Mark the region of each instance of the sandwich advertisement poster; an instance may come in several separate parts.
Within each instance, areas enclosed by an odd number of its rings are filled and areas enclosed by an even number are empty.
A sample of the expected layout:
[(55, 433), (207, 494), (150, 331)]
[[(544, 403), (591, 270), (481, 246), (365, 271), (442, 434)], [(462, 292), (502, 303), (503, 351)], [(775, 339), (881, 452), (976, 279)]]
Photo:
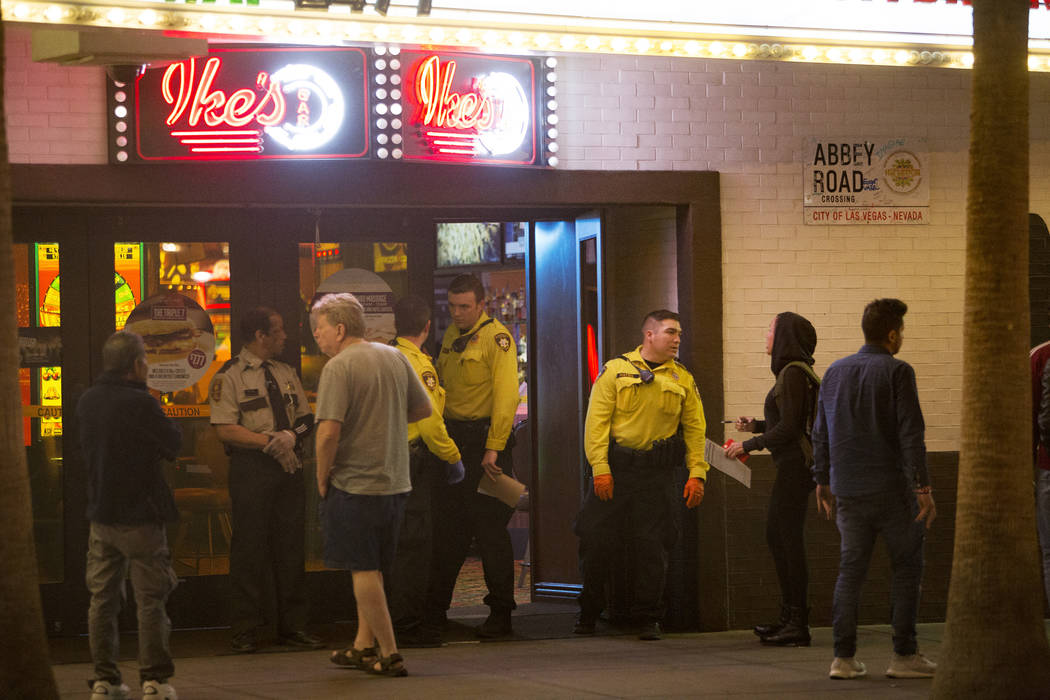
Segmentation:
[(148, 297), (129, 314), (125, 328), (143, 337), (149, 369), (147, 384), (149, 388), (165, 393), (185, 389), (197, 383), (214, 360), (215, 350), (215, 339), (213, 326), (206, 312), (194, 301), (179, 294), (171, 293)]

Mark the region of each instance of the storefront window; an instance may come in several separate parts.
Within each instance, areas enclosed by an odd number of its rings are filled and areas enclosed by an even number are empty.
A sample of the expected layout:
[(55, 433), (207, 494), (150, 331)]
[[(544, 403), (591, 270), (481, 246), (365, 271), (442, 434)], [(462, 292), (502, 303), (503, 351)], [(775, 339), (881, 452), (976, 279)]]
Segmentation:
[(227, 242), (122, 242), (114, 245), (115, 328), (138, 331), (145, 338), (150, 369), (149, 385), (167, 413), (177, 421), (184, 437), (181, 452), (175, 461), (165, 465), (166, 476), (174, 494), (180, 517), (178, 524), (168, 531), (176, 573), (183, 576), (227, 574), (229, 570), (229, 547), (232, 534), (228, 480), (228, 459), (209, 419), (208, 387), (214, 375), (230, 357), (230, 271)]
[(61, 582), (63, 575), (63, 536), (62, 483), (63, 455), (62, 432), (62, 349), (59, 264), (59, 245), (55, 243), (14, 244), (14, 264), (20, 357), (19, 379), (23, 409), (23, 439), (26, 451), (31, 490), (33, 521), (40, 583)]

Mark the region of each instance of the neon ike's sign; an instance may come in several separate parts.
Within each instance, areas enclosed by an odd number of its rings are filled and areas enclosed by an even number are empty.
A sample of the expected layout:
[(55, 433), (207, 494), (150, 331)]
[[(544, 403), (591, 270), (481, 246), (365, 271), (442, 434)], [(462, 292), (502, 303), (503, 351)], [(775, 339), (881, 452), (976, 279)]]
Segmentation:
[[(283, 122), (286, 110), (284, 95), (280, 85), (264, 72), (258, 74), (256, 81), (258, 87), (266, 91), (260, 99), (254, 90), (245, 88), (236, 91), (228, 97), (224, 91), (212, 89), (212, 84), (221, 65), (221, 58), (214, 57), (207, 59), (199, 81), (194, 89), (195, 60), (173, 64), (166, 70), (162, 83), (162, 93), (166, 102), (173, 107), (166, 121), (168, 126), (175, 125), (189, 106), (188, 126), (197, 127), (203, 114), (206, 126), (215, 127), (223, 124), (233, 127), (243, 127), (256, 120), (261, 126), (275, 126)], [(177, 82), (177, 92), (172, 90), (172, 82)]]
[(416, 119), (437, 152), (451, 155), (508, 154), (520, 146), (528, 130), (531, 112), (528, 97), (518, 81), (508, 73), (496, 72), (486, 74), (471, 80), (469, 92), (456, 92), (453, 88), (457, 65), (455, 60), (447, 60), (443, 65), (438, 56), (430, 56), (419, 63), (415, 76), (415, 96), (419, 106)]
[(252, 126), (261, 127), (272, 141), (290, 151), (301, 152), (315, 150), (330, 141), (340, 131), (346, 112), (346, 105), (338, 83), (323, 70), (313, 65), (302, 63), (287, 64), (270, 74), (264, 71), (257, 72), (254, 89), (244, 88), (229, 93), (213, 87), (222, 65), (222, 58), (212, 57), (205, 60), (200, 76), (196, 77), (197, 61), (193, 59), (169, 66), (163, 75), (161, 87), (163, 99), (171, 108), (165, 122), (172, 128), (184, 118), (188, 129), (174, 130), (170, 133), (194, 153), (261, 153), (263, 149), (262, 133)]

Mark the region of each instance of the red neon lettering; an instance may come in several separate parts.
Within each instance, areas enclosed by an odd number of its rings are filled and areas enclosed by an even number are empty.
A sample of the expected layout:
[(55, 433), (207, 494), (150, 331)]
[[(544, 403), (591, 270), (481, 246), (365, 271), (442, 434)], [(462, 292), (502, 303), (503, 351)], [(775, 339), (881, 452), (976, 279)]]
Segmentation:
[(456, 61), (449, 60), (442, 66), (437, 56), (430, 56), (421, 63), (416, 73), (415, 86), (416, 95), (420, 108), (417, 119), (422, 125), (459, 129), (476, 129), (480, 131), (491, 128), (496, 119), (496, 109), (492, 96), (475, 92), (463, 94), (453, 92), (451, 87), (456, 68)]
[[(214, 57), (207, 59), (198, 83), (194, 80), (196, 59), (170, 65), (164, 75), (162, 83), (162, 94), (166, 102), (173, 106), (166, 121), (169, 126), (175, 125), (189, 107), (188, 126), (197, 126), (202, 116), (206, 125), (213, 127), (223, 124), (234, 127), (245, 126), (254, 120), (263, 126), (274, 126), (283, 122), (286, 109), (284, 94), (279, 84), (271, 80), (265, 72), (259, 73), (256, 83), (259, 90), (266, 86), (266, 92), (260, 97), (248, 87), (238, 90), (228, 97), (224, 91), (212, 89), (212, 84), (221, 66), (221, 58)], [(272, 107), (269, 113), (264, 112), (272, 102)], [(173, 83), (177, 83), (177, 91), (173, 91)]]

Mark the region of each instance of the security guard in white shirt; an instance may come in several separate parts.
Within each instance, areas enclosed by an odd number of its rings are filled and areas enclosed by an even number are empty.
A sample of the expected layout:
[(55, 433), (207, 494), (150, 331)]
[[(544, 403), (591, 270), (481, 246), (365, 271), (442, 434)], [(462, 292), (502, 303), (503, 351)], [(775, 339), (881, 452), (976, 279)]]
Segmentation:
[(258, 306), (243, 315), (239, 326), (244, 344), (239, 355), (225, 364), (216, 375), (210, 387), (211, 422), (230, 456), (229, 486), (233, 529), (230, 555), (232, 651), (248, 654), (257, 650), (256, 630), (266, 623), (266, 581), (272, 577), (277, 600), (278, 643), (303, 648), (323, 648), (324, 642), (306, 632), (305, 565), (304, 539), (305, 515), (305, 489), (299, 455), (303, 441), (313, 428), (313, 415), (299, 379), (292, 367), (274, 359), (282, 352), (286, 338), (282, 317), (272, 309)]

